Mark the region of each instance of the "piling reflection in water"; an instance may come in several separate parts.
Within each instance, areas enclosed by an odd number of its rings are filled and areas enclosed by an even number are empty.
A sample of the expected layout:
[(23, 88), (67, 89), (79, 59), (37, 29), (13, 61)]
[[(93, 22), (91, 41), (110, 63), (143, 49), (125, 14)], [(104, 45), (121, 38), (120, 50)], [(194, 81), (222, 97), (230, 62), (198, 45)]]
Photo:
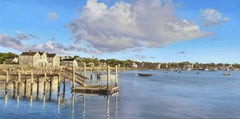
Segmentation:
[[(11, 103), (14, 100), (16, 100), (16, 104), (17, 108), (22, 108), (23, 105), (27, 107), (31, 110), (35, 109), (34, 110), (40, 105), (35, 105), (40, 102), (43, 104), (39, 107), (42, 109), (42, 112), (48, 112), (49, 108), (48, 104), (52, 105), (52, 102), (55, 102), (57, 112), (60, 114), (64, 111), (65, 112), (66, 107), (70, 106), (71, 107), (69, 111), (71, 110), (70, 114), (72, 119), (79, 118), (86, 119), (90, 117), (88, 116), (92, 116), (92, 112), (98, 110), (104, 110), (105, 113), (102, 113), (95, 115), (108, 119), (112, 118), (117, 119), (118, 117), (118, 94), (113, 95), (101, 96), (95, 96), (83, 94), (81, 95), (71, 94), (71, 97), (64, 100), (60, 100), (60, 96), (53, 96), (53, 97), (51, 101), (49, 101), (47, 95), (42, 95), (42, 100), (37, 100), (35, 97), (31, 96), (28, 98), (19, 97), (14, 98), (10, 96), (6, 95), (4, 97), (4, 102), (5, 108), (8, 108), (9, 104), (8, 106), (9, 99)], [(99, 101), (97, 104), (95, 109), (91, 109), (95, 107), (92, 103), (91, 99), (99, 99)], [(22, 103), (26, 101), (27, 99), (28, 103)], [(50, 106), (52, 108), (55, 106)], [(88, 104), (88, 100), (90, 100), (89, 102)], [(87, 106), (89, 105), (90, 107)]]
[(42, 102), (42, 108), (44, 111), (45, 107), (46, 97), (47, 96), (43, 95)]
[(108, 119), (110, 118), (109, 115), (110, 117), (109, 112), (109, 96), (106, 96), (106, 119)]
[(75, 115), (74, 110), (75, 101), (75, 97), (73, 93), (72, 95), (72, 119), (74, 119), (75, 116), (73, 115)]
[(8, 102), (8, 95), (5, 94), (4, 98), (4, 102), (5, 108), (7, 106)]
[(85, 95), (81, 96), (83, 97), (83, 106), (82, 115), (83, 119), (85, 119), (85, 112), (86, 114), (85, 107)]

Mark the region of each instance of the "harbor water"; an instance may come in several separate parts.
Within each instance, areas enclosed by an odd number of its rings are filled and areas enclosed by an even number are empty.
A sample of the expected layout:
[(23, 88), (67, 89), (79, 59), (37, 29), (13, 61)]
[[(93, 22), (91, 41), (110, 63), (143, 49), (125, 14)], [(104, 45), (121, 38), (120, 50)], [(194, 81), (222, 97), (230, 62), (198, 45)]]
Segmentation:
[[(0, 97), (0, 119), (106, 119), (158, 119), (201, 118), (205, 119), (212, 118), (233, 118), (240, 119), (240, 71), (183, 71), (179, 72), (175, 71), (141, 70), (133, 70), (129, 71), (119, 71), (119, 93), (112, 96), (77, 95), (79, 94), (72, 95), (71, 92), (70, 83), (68, 84), (67, 89), (66, 100), (58, 104), (56, 93), (53, 93), (53, 97), (51, 101), (39, 99), (39, 100), (20, 97), (19, 99), (14, 98), (10, 95), (4, 97), (4, 91), (1, 92)], [(147, 73), (154, 74), (151, 76), (138, 76), (138, 73)], [(228, 73), (231, 75), (224, 76), (223, 73)]]

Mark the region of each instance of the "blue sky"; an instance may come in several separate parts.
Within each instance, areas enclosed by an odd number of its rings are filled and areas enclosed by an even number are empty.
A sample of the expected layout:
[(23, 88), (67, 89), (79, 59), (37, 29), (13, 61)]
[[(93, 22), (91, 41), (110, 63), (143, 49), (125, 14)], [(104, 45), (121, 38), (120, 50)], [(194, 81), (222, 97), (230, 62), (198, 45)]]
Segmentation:
[(100, 59), (106, 59), (110, 58), (121, 59), (128, 59), (140, 61), (163, 62), (180, 62), (185, 61), (207, 63), (240, 63), (240, 55), (239, 51), (240, 37), (240, 0), (233, 0), (229, 1), (221, 0), (203, 0), (199, 1), (193, 0), (103, 0), (69, 0), (65, 2), (60, 2), (56, 0), (0, 0), (0, 52), (13, 52), (19, 54), (23, 51), (33, 50), (36, 51), (42, 51), (56, 53), (60, 55), (78, 55), (81, 57), (90, 57), (94, 56)]

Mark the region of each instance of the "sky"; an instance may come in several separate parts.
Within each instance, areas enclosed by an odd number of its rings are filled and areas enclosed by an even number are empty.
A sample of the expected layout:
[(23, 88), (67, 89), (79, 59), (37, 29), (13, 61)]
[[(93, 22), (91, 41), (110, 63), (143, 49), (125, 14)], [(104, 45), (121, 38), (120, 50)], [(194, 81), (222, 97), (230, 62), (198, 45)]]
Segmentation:
[(128, 59), (137, 61), (160, 62), (184, 62), (184, 61), (204, 63), (240, 63), (240, 0), (233, 0), (229, 1), (223, 0), (69, 0), (64, 2), (57, 0), (0, 0), (0, 52), (11, 52), (19, 54), (24, 51), (40, 51), (59, 54), (61, 56), (67, 55), (72, 56), (77, 55), (81, 57), (95, 57), (99, 59), (117, 59), (124, 60)]

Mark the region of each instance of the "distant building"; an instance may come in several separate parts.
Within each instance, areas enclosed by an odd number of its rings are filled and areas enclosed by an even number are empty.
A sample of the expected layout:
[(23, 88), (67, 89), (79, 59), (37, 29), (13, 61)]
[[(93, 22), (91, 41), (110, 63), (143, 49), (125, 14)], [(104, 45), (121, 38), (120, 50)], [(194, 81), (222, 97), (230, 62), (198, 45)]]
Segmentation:
[(3, 62), (3, 64), (17, 64), (18, 62), (18, 58), (16, 57), (14, 58), (5, 59)]
[(47, 60), (49, 64), (49, 66), (60, 66), (60, 57), (56, 54), (47, 54)]
[(19, 62), (17, 57), (14, 58), (10, 61), (13, 63), (18, 63)]
[(40, 55), (40, 64), (37, 66), (48, 66), (47, 54), (44, 52), (38, 52)]
[(19, 59), (19, 65), (24, 65), (35, 66), (39, 66), (40, 64), (40, 62), (41, 58), (39, 53), (37, 52), (32, 52), (31, 50), (28, 52), (22, 52), (22, 54), (20, 54)]
[(158, 63), (157, 65), (157, 69), (161, 69), (161, 63)]
[(22, 52), (22, 54), (20, 54), (19, 59), (19, 65), (37, 66), (60, 66), (60, 58), (55, 54), (53, 58), (51, 53), (49, 56), (47, 53), (43, 52), (32, 52), (31, 50), (28, 52)]
[(74, 66), (74, 67), (78, 66), (78, 64), (76, 60), (74, 59), (63, 59), (61, 63), (62, 66), (72, 66), (70, 67)]
[(138, 68), (138, 65), (134, 62), (133, 61), (132, 67), (134, 68)]

